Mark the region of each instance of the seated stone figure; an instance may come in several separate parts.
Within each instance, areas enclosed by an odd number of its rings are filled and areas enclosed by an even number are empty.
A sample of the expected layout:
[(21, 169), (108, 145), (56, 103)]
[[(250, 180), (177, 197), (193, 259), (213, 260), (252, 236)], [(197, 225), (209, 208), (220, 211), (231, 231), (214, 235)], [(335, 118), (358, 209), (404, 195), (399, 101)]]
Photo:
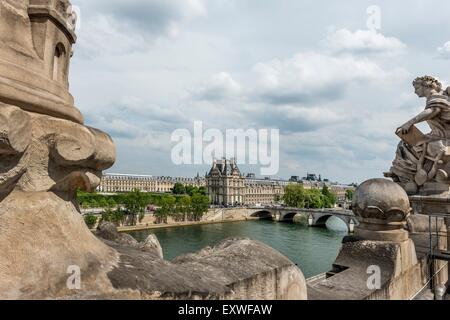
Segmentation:
[[(438, 80), (430, 76), (423, 76), (414, 80), (413, 85), (415, 89), (415, 93), (421, 98), (427, 98), (425, 109), (421, 113), (398, 128), (396, 132), (402, 139), (398, 146), (396, 153), (396, 157), (390, 170), (385, 176), (391, 178), (396, 182), (403, 186), (409, 194), (415, 194), (420, 192), (425, 184), (429, 182), (438, 182), (442, 184), (447, 184), (450, 172), (450, 150), (449, 146), (450, 130), (450, 88), (443, 90), (442, 85)], [(425, 135), (420, 132), (414, 125), (426, 121), (431, 129), (430, 133)]]

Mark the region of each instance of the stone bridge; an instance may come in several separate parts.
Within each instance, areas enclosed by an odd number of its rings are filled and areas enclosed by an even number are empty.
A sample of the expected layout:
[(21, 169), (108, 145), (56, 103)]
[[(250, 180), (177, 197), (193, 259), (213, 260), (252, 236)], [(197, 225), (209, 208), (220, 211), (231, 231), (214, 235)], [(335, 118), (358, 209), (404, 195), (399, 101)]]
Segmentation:
[(346, 210), (320, 209), (304, 209), (280, 207), (249, 207), (247, 212), (249, 217), (257, 217), (261, 219), (269, 219), (277, 221), (286, 222), (292, 221), (296, 215), (302, 215), (307, 219), (308, 225), (313, 227), (320, 226), (325, 226), (329, 218), (336, 217), (342, 220), (346, 225), (350, 233), (353, 232), (353, 228), (359, 224), (359, 223), (352, 211)]

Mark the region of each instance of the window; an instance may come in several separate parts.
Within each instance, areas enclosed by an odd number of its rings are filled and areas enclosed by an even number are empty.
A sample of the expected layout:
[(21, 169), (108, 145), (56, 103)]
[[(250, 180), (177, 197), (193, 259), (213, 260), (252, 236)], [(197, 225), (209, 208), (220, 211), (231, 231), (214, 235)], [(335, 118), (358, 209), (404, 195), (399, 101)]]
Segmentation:
[(55, 49), (53, 65), (53, 80), (58, 81), (63, 81), (64, 79), (64, 73), (66, 58), (65, 60), (66, 55), (66, 51), (64, 47), (60, 42), (56, 47)]

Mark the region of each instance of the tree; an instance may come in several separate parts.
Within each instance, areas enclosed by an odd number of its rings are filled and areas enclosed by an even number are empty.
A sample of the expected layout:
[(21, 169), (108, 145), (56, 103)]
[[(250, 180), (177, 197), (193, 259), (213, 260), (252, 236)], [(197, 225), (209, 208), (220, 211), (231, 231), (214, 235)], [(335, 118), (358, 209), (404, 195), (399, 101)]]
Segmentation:
[(193, 194), (198, 192), (198, 188), (191, 185), (187, 185), (189, 186), (186, 186), (186, 193), (190, 196), (194, 195)]
[(145, 214), (145, 209), (148, 203), (148, 199), (143, 193), (136, 189), (135, 190), (127, 194), (123, 200), (124, 208), (125, 206), (126, 221), (128, 225), (137, 225), (137, 219), (141, 217), (144, 212)]
[(92, 198), (91, 199), (87, 199), (87, 203), (86, 204), (88, 208), (97, 208), (98, 206), (98, 201), (97, 203), (96, 199)]
[(161, 207), (155, 211), (155, 216), (157, 219), (157, 223), (167, 223), (167, 219), (169, 215), (173, 215), (175, 213), (176, 209), (176, 198), (172, 196), (168, 196), (161, 199)]
[(302, 185), (298, 184), (289, 184), (285, 189), (285, 193), (283, 197), (283, 199), (286, 205), (290, 207), (300, 208), (304, 208), (305, 206), (306, 197), (306, 193)]
[(84, 216), (84, 220), (87, 226), (91, 229), (94, 227), (97, 222), (97, 217), (95, 215), (91, 214), (88, 214)]
[(186, 189), (184, 185), (178, 182), (177, 182), (172, 189), (172, 193), (176, 195), (181, 195), (186, 194)]
[(113, 199), (115, 198), (108, 198), (107, 203), (108, 201), (108, 207), (112, 207), (110, 208), (117, 206), (117, 204), (115, 200)]
[(115, 209), (111, 208), (113, 207), (109, 207), (105, 209), (104, 210), (101, 217), (101, 222), (105, 221), (106, 222), (111, 222), (115, 224), (116, 226), (120, 226), (124, 224), (125, 220), (125, 214), (123, 210), (119, 208)]
[(331, 208), (334, 207), (337, 201), (337, 197), (336, 196), (328, 187), (325, 184), (322, 190), (323, 200), (323, 207), (327, 208)]
[(191, 212), (191, 197), (189, 196), (185, 196), (180, 198), (177, 204), (177, 212), (179, 212), (181, 220), (186, 221), (189, 216), (190, 216)]
[(311, 209), (319, 209), (324, 207), (324, 203), (323, 198), (324, 198), (320, 190), (316, 189), (311, 189), (306, 192), (306, 194), (305, 207)]
[(112, 212), (112, 222), (116, 224), (118, 226), (123, 225), (124, 223), (125, 216), (124, 211), (119, 208)]
[(191, 205), (192, 217), (194, 221), (200, 221), (205, 213), (208, 211), (209, 207), (209, 198), (206, 196), (199, 193), (195, 193), (191, 198)]
[(109, 204), (106, 198), (102, 197), (104, 198), (101, 198), (98, 202), (98, 206), (101, 208), (105, 208), (109, 206)]
[(200, 193), (202, 195), (207, 196), (207, 188), (203, 186), (202, 186), (198, 188), (198, 193)]
[(354, 194), (354, 190), (350, 189), (348, 189), (346, 190), (346, 194), (345, 196), (348, 201), (352, 201), (353, 199)]

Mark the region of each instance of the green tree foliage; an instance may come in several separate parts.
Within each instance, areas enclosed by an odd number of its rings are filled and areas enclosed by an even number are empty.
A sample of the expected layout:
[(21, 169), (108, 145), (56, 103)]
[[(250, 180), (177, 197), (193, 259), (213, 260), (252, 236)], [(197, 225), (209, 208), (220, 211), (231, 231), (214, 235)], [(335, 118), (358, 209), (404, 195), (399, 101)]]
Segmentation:
[(309, 189), (311, 190), (307, 190), (306, 195), (305, 207), (308, 208), (313, 209), (317, 209), (324, 208), (324, 199), (323, 195), (320, 190), (316, 189)]
[(302, 185), (298, 184), (289, 184), (285, 189), (285, 193), (283, 199), (286, 205), (290, 207), (318, 209), (323, 208), (331, 208), (335, 206), (336, 200), (336, 196), (326, 185), (322, 190), (316, 189), (305, 190)]
[(121, 209), (120, 208), (114, 209), (110, 208), (106, 208), (103, 212), (102, 214), (101, 221), (111, 222), (115, 224), (116, 226), (120, 226), (124, 225), (125, 221), (125, 212)]
[(186, 194), (186, 189), (184, 185), (178, 182), (177, 182), (172, 189), (172, 193), (178, 195), (182, 195)]
[(190, 196), (192, 197), (195, 194), (207, 195), (207, 191), (206, 187), (196, 187), (189, 185), (191, 186), (186, 186), (186, 193)]
[(196, 221), (200, 221), (205, 213), (208, 211), (209, 205), (209, 198), (206, 196), (199, 193), (195, 193), (191, 198), (191, 202), (192, 220)]
[(177, 204), (177, 208), (178, 216), (176, 220), (180, 221), (184, 221), (188, 220), (188, 219), (191, 214), (191, 197), (189, 196), (185, 196), (181, 198), (180, 198)]
[(141, 221), (146, 208), (148, 204), (148, 199), (145, 194), (144, 194), (138, 190), (135, 190), (127, 194), (127, 196), (123, 199), (123, 203), (125, 211), (126, 218), (125, 220), (127, 225), (136, 225), (139, 218)]
[(325, 185), (322, 190), (323, 200), (323, 206), (326, 208), (333, 208), (335, 205), (337, 201), (337, 198), (335, 194)]
[(353, 199), (354, 194), (354, 190), (350, 189), (348, 189), (346, 190), (346, 194), (345, 196), (348, 201), (352, 201)]
[(115, 198), (107, 198), (108, 207), (112, 207), (110, 208), (117, 206), (117, 204), (115, 200), (113, 199)]
[(198, 188), (198, 193), (202, 195), (207, 196), (207, 188), (203, 186)]
[(304, 208), (305, 207), (306, 197), (306, 192), (302, 185), (298, 184), (289, 184), (285, 189), (285, 193), (283, 197), (283, 199), (286, 205), (290, 207)]
[[(129, 193), (122, 193), (107, 195), (96, 193), (77, 192), (77, 196), (78, 202), (82, 208), (102, 208), (113, 207), (121, 205), (123, 206), (128, 197)], [(156, 193), (141, 193), (143, 198), (145, 198), (147, 203), (155, 205), (160, 206), (164, 198), (172, 196), (168, 194)], [(176, 199), (183, 197), (183, 195), (175, 195)], [(102, 199), (106, 199), (107, 203), (106, 204)], [(102, 206), (99, 205), (101, 201)]]
[(109, 203), (107, 199), (105, 198), (101, 198), (97, 203), (99, 207), (104, 208), (109, 206)]
[(84, 220), (86, 224), (90, 229), (94, 228), (96, 223), (97, 223), (97, 217), (95, 215), (91, 214), (88, 214), (84, 216)]
[(176, 214), (176, 198), (172, 196), (168, 196), (170, 197), (166, 197), (162, 200), (161, 207), (155, 211), (155, 216), (157, 219), (157, 223), (167, 223), (167, 218), (172, 215)]
[(101, 220), (111, 222), (119, 226), (125, 225), (129, 226), (136, 225), (138, 221), (141, 222), (145, 215), (146, 207), (150, 205), (158, 207), (155, 213), (156, 223), (166, 223), (171, 216), (175, 221), (200, 221), (209, 208), (209, 199), (206, 195), (206, 188), (202, 187), (187, 186), (186, 189), (186, 194), (177, 194), (145, 193), (135, 190), (129, 193), (122, 193), (107, 195), (93, 193), (77, 192), (78, 202), (82, 208), (103, 208)]

